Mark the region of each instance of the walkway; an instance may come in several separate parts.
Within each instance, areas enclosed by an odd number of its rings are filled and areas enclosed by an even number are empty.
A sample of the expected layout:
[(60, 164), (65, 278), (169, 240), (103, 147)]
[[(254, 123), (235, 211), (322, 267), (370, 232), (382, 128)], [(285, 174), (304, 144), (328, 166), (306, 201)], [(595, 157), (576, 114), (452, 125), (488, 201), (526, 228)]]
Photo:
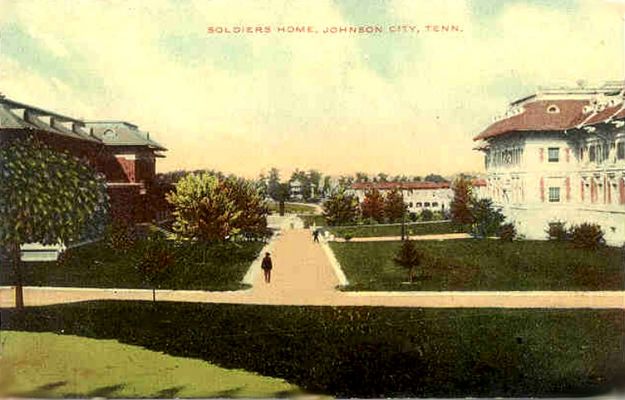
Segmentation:
[[(254, 286), (250, 290), (231, 292), (176, 291), (157, 290), (157, 300), (245, 304), (300, 305), (433, 307), (449, 308), (470, 307), (539, 308), (625, 308), (625, 291), (610, 292), (456, 292), (340, 292), (335, 289), (339, 281), (321, 245), (313, 242), (310, 231), (301, 229), (283, 231), (271, 251), (275, 266), (271, 284), (265, 284), (261, 273), (254, 274)], [(150, 290), (115, 289), (41, 288), (27, 287), (24, 292), (26, 305), (40, 305), (104, 299), (133, 300), (150, 300), (152, 295)], [(3, 287), (0, 291), (0, 306), (13, 307), (13, 289)]]
[[(473, 237), (469, 234), (463, 233), (448, 233), (446, 234), (436, 234), (414, 235), (408, 236), (410, 240), (442, 240), (465, 239), (469, 239)], [(366, 242), (389, 241), (397, 241), (401, 240), (401, 236), (378, 236), (376, 237), (355, 237), (349, 240), (351, 242)], [(341, 242), (345, 242), (346, 240), (342, 238), (335, 238), (334, 241)]]

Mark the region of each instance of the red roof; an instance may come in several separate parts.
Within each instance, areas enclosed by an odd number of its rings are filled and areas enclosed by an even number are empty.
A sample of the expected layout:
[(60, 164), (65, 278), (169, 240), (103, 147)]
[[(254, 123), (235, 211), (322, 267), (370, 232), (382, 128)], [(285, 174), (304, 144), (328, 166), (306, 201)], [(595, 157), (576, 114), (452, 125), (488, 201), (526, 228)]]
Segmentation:
[(475, 186), (487, 186), (487, 183), (485, 179), (476, 179), (472, 181), (472, 185)]
[(383, 190), (399, 189), (408, 190), (415, 190), (438, 189), (445, 189), (450, 187), (450, 182), (444, 182), (439, 183), (423, 181), (421, 182), (360, 182), (352, 184), (351, 188), (355, 190), (368, 190), (372, 189)]
[[(589, 100), (576, 100), (568, 99), (566, 100), (538, 100), (522, 105), (523, 112), (501, 120), (494, 123), (473, 139), (476, 140), (486, 139), (508, 133), (522, 131), (560, 131), (573, 128), (585, 120), (589, 115), (583, 113), (584, 106), (589, 105)], [(547, 112), (551, 106), (556, 106), (559, 112)]]

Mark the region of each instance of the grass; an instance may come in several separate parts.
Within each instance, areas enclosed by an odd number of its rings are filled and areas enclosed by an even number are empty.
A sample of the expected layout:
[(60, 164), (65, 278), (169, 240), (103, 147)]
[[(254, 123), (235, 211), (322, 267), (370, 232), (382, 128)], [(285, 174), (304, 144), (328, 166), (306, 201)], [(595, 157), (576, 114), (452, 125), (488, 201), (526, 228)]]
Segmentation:
[[(135, 268), (135, 261), (141, 254), (141, 245), (136, 245), (126, 253), (112, 250), (104, 241), (69, 250), (63, 262), (44, 262), (23, 264), (23, 281), (26, 286), (92, 287), (103, 288), (150, 288)], [(260, 242), (251, 242), (231, 243), (220, 245), (211, 245), (194, 242), (183, 242), (171, 247), (176, 256), (176, 262), (166, 280), (159, 287), (163, 289), (216, 290), (236, 290), (245, 287), (240, 282), (264, 245)], [(11, 269), (0, 268), (0, 284), (8, 285), (14, 282)]]
[[(366, 307), (304, 307), (184, 303), (164, 302), (98, 301), (51, 306), (30, 307), (20, 312), (12, 309), (0, 310), (4, 330), (59, 333), (103, 340), (115, 340), (172, 356), (199, 359), (224, 368), (245, 370), (284, 379), (309, 393), (326, 394), (338, 397), (530, 397), (587, 396), (609, 392), (624, 377), (625, 315), (623, 310), (515, 310), (489, 309), (433, 309)], [(129, 374), (100, 385), (132, 383), (131, 372), (143, 369), (146, 376), (153, 374), (154, 363), (136, 363), (132, 357), (120, 360), (120, 368), (128, 368)], [(55, 364), (33, 363), (29, 370), (36, 377), (59, 369)], [(212, 376), (193, 372), (189, 384), (204, 385)], [(36, 382), (43, 385), (71, 378), (53, 375), (49, 380)], [(176, 377), (170, 377), (164, 388), (177, 387)], [(35, 354), (30, 347), (23, 351)], [(77, 375), (87, 381), (93, 378)]]
[[(312, 214), (316, 213), (316, 208), (312, 205), (298, 204), (285, 202), (285, 213), (294, 214)], [(270, 212), (275, 213), (279, 213), (279, 204), (276, 202), (269, 202), (269, 208)]]
[(322, 215), (303, 215), (301, 214), (297, 216), (302, 219), (304, 222), (304, 227), (307, 228), (311, 227), (313, 224), (318, 227), (322, 227), (326, 225), (327, 223), (324, 216)]
[(625, 286), (625, 274), (623, 264), (623, 253), (621, 249), (608, 247), (595, 251), (573, 249), (569, 243), (542, 241), (527, 241), (505, 242), (495, 240), (464, 239), (441, 241), (417, 241), (415, 245), (425, 253), (423, 265), (418, 268), (420, 278), (415, 284), (402, 284), (408, 280), (406, 271), (392, 262), (401, 245), (401, 241), (385, 242), (364, 242), (340, 243), (334, 242), (330, 244), (350, 283), (346, 290), (554, 290), (622, 290)]
[(181, 397), (275, 397), (283, 393), (295, 392), (298, 388), (279, 379), (271, 378), (244, 371), (221, 368), (202, 360), (175, 357), (135, 346), (120, 343), (115, 340), (101, 340), (51, 333), (42, 333), (3, 331), (0, 336), (3, 348), (0, 364), (0, 396), (11, 396), (48, 398), (139, 397), (166, 398)]
[[(369, 237), (392, 236), (401, 236), (401, 225), (366, 225), (354, 227), (332, 227), (328, 230), (337, 237), (342, 237), (349, 233), (354, 237)], [(441, 234), (464, 232), (462, 227), (446, 220), (441, 222), (423, 223), (406, 223), (406, 233), (411, 236), (416, 235)]]

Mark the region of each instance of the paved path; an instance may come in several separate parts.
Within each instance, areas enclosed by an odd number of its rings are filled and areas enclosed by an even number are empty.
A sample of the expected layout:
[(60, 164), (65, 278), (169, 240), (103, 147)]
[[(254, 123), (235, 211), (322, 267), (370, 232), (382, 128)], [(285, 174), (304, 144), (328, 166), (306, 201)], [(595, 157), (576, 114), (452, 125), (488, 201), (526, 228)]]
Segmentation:
[[(272, 253), (275, 265), (271, 284), (264, 284), (262, 274), (255, 274), (255, 284), (251, 290), (230, 292), (176, 291), (157, 291), (157, 300), (228, 303), (291, 305), (325, 305), (346, 306), (351, 305), (374, 306), (440, 307), (566, 308), (625, 308), (625, 291), (613, 292), (400, 292), (340, 292), (335, 289), (338, 279), (320, 244), (313, 243), (310, 231), (302, 229), (284, 231), (274, 246)], [(102, 299), (150, 300), (152, 295), (150, 290), (112, 289), (35, 288), (25, 288), (25, 301), (27, 305), (40, 305)], [(13, 289), (0, 289), (0, 306), (13, 307)]]
[[(413, 235), (409, 236), (409, 239), (414, 240), (441, 240), (464, 239), (469, 239), (473, 237), (469, 234), (463, 233), (449, 233), (447, 234), (435, 234), (417, 235)], [(363, 242), (386, 241), (397, 241), (401, 240), (401, 236), (380, 236), (378, 237), (355, 237), (349, 240), (351, 242)], [(345, 242), (346, 240), (342, 238), (335, 238), (334, 241), (341, 242)]]

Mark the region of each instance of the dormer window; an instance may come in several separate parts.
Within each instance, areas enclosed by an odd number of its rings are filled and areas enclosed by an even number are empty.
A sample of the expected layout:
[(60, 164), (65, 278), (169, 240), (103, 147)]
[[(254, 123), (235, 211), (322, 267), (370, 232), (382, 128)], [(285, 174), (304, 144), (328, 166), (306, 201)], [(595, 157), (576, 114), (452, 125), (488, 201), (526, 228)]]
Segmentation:
[(547, 109), (547, 113), (554, 114), (561, 112), (557, 105), (553, 104), (551, 105), (549, 105)]
[(117, 135), (115, 131), (111, 129), (107, 129), (103, 134), (103, 138), (106, 139), (111, 140), (115, 140), (117, 137)]

